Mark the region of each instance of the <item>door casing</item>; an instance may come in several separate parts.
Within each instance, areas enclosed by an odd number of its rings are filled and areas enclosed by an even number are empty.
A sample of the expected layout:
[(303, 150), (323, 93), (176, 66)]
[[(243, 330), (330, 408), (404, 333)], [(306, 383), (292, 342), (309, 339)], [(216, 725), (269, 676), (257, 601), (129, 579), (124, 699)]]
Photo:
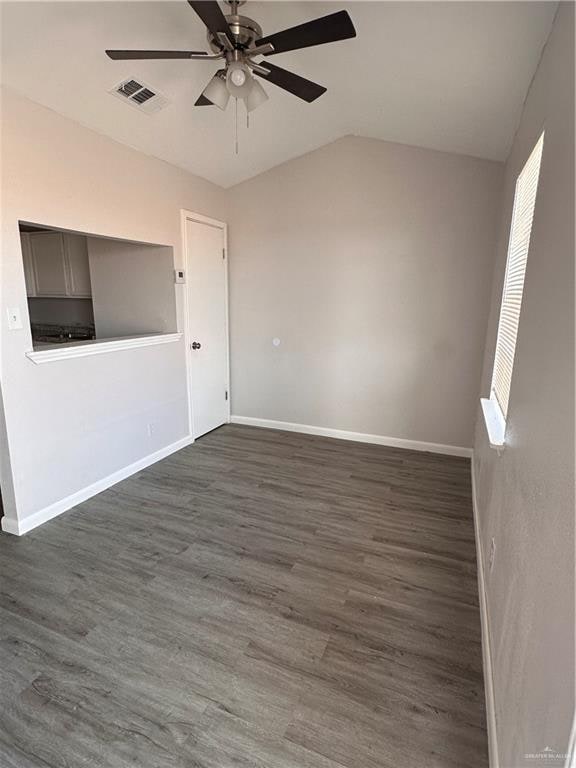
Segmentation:
[(225, 282), (225, 314), (226, 336), (226, 387), (228, 394), (226, 405), (227, 422), (230, 423), (230, 413), (231, 393), (230, 386), (229, 327), (228, 248), (227, 223), (181, 208), (181, 230), (182, 252), (184, 264), (186, 282), (183, 286), (184, 304), (184, 334), (186, 357), (189, 435), (194, 439), (195, 434), (193, 406), (193, 385), (194, 367), (191, 353), (190, 316), (190, 311), (188, 295), (188, 282), (191, 278), (190, 263), (187, 243), (186, 228), (187, 220), (208, 225), (222, 230), (225, 256), (224, 260)]

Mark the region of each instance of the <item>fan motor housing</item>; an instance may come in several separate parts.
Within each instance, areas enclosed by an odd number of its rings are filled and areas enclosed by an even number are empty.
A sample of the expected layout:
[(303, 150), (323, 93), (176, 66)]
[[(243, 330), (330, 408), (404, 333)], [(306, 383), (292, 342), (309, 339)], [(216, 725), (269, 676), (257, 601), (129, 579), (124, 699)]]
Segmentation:
[[(230, 31), (234, 45), (243, 49), (249, 47), (253, 42), (262, 37), (262, 29), (259, 24), (249, 17), (234, 14), (225, 16), (231, 30)], [(224, 49), (218, 40), (208, 31), (207, 39), (209, 46), (214, 53), (221, 53)]]

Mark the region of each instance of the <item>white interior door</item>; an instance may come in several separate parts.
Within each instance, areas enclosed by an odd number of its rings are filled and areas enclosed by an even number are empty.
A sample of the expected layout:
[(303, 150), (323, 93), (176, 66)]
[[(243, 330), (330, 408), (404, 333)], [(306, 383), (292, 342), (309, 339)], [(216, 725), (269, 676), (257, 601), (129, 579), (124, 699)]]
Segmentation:
[(196, 438), (227, 422), (229, 413), (228, 400), (228, 338), (227, 315), (227, 273), (225, 255), (225, 227), (186, 218), (185, 228), (186, 244), (188, 315), (189, 320), (188, 337), (190, 361), (193, 436)]

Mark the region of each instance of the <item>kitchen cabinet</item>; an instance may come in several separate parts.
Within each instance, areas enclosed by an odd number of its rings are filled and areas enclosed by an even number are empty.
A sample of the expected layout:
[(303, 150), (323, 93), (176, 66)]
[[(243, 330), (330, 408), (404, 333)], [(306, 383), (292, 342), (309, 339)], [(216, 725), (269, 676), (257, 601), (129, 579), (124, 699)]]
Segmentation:
[(22, 250), (27, 291), (28, 297), (91, 298), (90, 272), (86, 238), (80, 235), (56, 232), (21, 233)]
[(27, 294), (28, 297), (32, 297), (36, 296), (36, 285), (34, 271), (31, 248), (29, 234), (21, 233), (21, 239), (22, 253)]
[(64, 243), (64, 256), (69, 278), (68, 293), (70, 296), (87, 298), (91, 297), (91, 285), (87, 244), (87, 240), (85, 236), (70, 234), (63, 235)]
[(62, 233), (51, 232), (47, 233), (36, 233), (30, 234), (30, 244), (35, 280), (35, 295), (39, 297), (62, 297), (67, 295), (67, 286), (63, 239)]

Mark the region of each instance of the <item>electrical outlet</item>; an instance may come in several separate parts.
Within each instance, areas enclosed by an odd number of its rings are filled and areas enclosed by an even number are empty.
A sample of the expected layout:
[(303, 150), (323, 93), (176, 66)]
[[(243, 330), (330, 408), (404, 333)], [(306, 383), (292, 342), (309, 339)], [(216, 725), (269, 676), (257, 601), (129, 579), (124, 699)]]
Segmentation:
[(489, 570), (492, 571), (494, 565), (495, 553), (495, 540), (493, 536), (491, 540), (491, 541), (489, 557)]
[(156, 430), (156, 425), (153, 423), (149, 423), (147, 426), (148, 436), (151, 437), (155, 434)]
[(22, 322), (19, 307), (16, 307), (7, 309), (8, 319), (8, 326), (9, 330), (17, 330), (22, 329)]

